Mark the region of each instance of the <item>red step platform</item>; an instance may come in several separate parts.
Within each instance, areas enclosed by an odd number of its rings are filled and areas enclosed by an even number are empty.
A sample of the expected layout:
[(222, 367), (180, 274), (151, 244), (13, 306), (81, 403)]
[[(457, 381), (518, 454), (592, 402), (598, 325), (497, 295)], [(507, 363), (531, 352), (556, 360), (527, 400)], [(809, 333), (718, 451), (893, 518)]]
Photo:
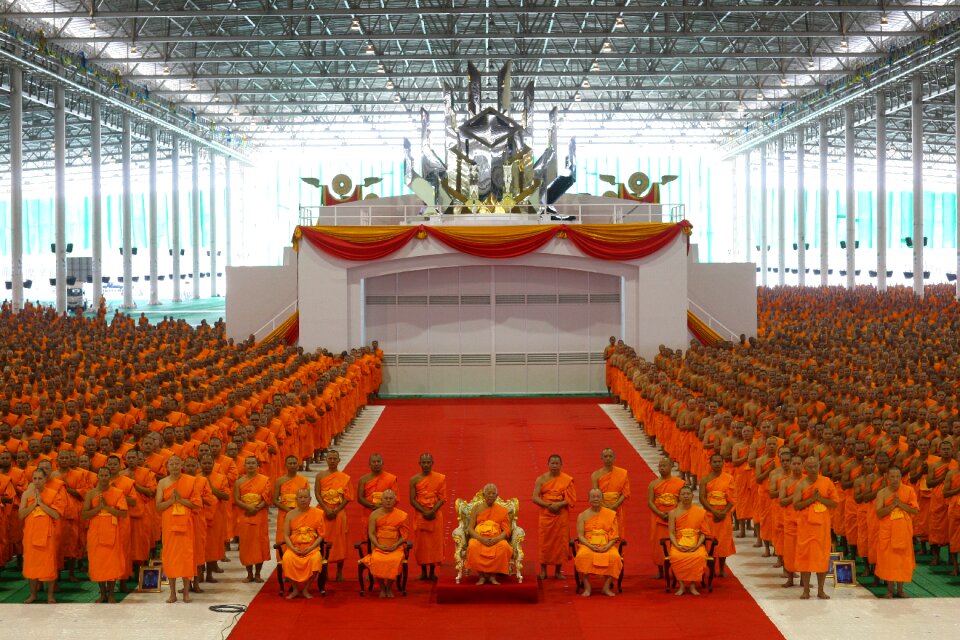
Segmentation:
[(436, 600), (438, 604), (537, 604), (540, 599), (540, 587), (536, 578), (527, 577), (524, 582), (520, 583), (513, 578), (501, 577), (499, 585), (486, 584), (477, 586), (477, 576), (465, 576), (458, 585), (453, 576), (439, 576), (436, 590)]

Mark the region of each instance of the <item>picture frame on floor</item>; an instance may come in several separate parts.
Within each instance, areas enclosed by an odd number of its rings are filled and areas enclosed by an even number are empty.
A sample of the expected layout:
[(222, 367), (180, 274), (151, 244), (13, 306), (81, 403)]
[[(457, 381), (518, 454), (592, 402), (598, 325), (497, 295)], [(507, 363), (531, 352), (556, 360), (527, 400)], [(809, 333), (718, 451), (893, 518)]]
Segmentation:
[(854, 560), (838, 560), (833, 563), (834, 571), (834, 584), (835, 588), (842, 587), (857, 587), (856, 566)]
[(140, 567), (137, 592), (161, 592), (161, 575), (162, 571), (159, 567), (151, 566)]
[(169, 582), (167, 577), (163, 571), (161, 561), (158, 559), (151, 559), (147, 565), (151, 568), (160, 569), (160, 586), (167, 586)]
[(828, 570), (826, 576), (829, 578), (835, 578), (835, 570), (834, 566), (835, 562), (844, 560), (843, 553), (841, 552), (831, 552), (829, 555), (829, 563)]

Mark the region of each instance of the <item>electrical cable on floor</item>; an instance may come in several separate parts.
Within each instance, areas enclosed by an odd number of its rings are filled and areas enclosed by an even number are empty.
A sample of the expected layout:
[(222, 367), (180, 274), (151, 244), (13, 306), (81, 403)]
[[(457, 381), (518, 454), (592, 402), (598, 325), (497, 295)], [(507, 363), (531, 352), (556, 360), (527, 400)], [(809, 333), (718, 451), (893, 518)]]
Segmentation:
[(232, 627), (233, 627), (241, 615), (247, 610), (246, 606), (239, 604), (221, 604), (219, 605), (214, 605), (209, 607), (209, 610), (218, 613), (231, 613), (235, 614), (228, 624), (221, 630), (221, 640), (224, 640), (226, 636), (226, 632)]

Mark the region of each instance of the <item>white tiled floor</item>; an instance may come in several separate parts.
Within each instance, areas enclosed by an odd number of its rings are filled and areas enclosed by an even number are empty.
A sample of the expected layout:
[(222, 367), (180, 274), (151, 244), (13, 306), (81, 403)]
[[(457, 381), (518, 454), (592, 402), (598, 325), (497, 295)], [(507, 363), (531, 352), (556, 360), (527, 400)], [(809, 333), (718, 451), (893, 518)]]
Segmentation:
[[(56, 638), (147, 638), (154, 640), (169, 638), (190, 638), (194, 640), (215, 640), (226, 636), (235, 622), (235, 614), (215, 613), (208, 608), (213, 605), (226, 604), (249, 605), (261, 586), (241, 583), (245, 573), (235, 550), (227, 555), (232, 561), (221, 565), (226, 571), (216, 577), (221, 581), (213, 585), (201, 584), (206, 593), (192, 595), (194, 601), (190, 604), (178, 603), (173, 605), (163, 602), (169, 593), (134, 593), (117, 605), (72, 604), (44, 605), (0, 605), (0, 637), (44, 640)], [(337, 447), (341, 455), (341, 469), (346, 467), (371, 431), (384, 410), (384, 406), (368, 406)], [(275, 566), (275, 561), (264, 564), (263, 577), (270, 576)], [(312, 483), (319, 465), (313, 465), (312, 471), (304, 474)], [(271, 510), (270, 532), (275, 529), (275, 512)], [(263, 588), (275, 590), (277, 585), (273, 581)]]
[[(738, 541), (737, 554), (728, 559), (728, 567), (778, 628), (787, 640), (813, 640), (869, 638), (917, 637), (955, 638), (960, 632), (960, 618), (957, 614), (959, 602), (955, 599), (932, 598), (888, 601), (876, 598), (867, 589), (836, 589), (827, 580), (827, 592), (832, 597), (830, 601), (799, 600), (800, 588), (785, 589), (780, 586), (784, 582), (779, 569), (773, 569), (773, 559), (760, 557), (762, 549), (754, 548), (750, 537)], [(604, 404), (602, 408), (654, 471), (662, 454), (659, 450), (651, 446), (629, 411), (617, 405)]]

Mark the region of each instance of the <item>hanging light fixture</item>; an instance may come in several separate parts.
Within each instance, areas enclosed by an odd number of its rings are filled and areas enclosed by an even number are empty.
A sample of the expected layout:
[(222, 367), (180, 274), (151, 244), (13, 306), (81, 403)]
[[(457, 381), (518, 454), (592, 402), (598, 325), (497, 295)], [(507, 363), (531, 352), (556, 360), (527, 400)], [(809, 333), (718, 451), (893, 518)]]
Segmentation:
[(351, 22), (351, 26), (350, 27), (351, 31), (359, 32), (361, 29), (361, 25), (359, 20), (354, 18)]
[(196, 90), (197, 88), (197, 82), (195, 78), (194, 77), (191, 81), (190, 87), (192, 90)]
[(395, 103), (400, 103), (401, 101), (401, 97), (398, 95), (400, 94), (394, 94), (392, 98), (392, 101)]
[(581, 88), (587, 89), (591, 87), (590, 83), (588, 79), (584, 79), (581, 84)]
[(164, 65), (163, 68), (163, 74), (165, 75), (169, 75), (170, 73), (170, 69), (169, 65)]
[(377, 73), (383, 74), (385, 71), (384, 65), (382, 63), (378, 63), (377, 69)]
[(624, 19), (622, 16), (618, 16), (615, 20), (614, 27), (615, 30), (619, 29), (623, 29), (625, 26)]
[(366, 55), (372, 55), (375, 53), (375, 49), (373, 44), (372, 43), (368, 43), (365, 52)]
[(598, 61), (594, 61), (591, 66), (591, 71), (594, 72), (599, 72), (600, 70), (600, 66)]
[(388, 79), (385, 86), (388, 90), (392, 90), (396, 87), (393, 81)]
[(886, 25), (888, 24), (888, 20), (887, 16), (884, 12), (881, 16), (879, 21), (881, 25)]
[(604, 41), (601, 48), (601, 52), (604, 53), (610, 53), (613, 51), (612, 44), (609, 40), (604, 40)]
[(582, 101), (582, 97), (580, 93), (578, 91), (574, 96), (574, 101), (576, 102), (580, 102)]

